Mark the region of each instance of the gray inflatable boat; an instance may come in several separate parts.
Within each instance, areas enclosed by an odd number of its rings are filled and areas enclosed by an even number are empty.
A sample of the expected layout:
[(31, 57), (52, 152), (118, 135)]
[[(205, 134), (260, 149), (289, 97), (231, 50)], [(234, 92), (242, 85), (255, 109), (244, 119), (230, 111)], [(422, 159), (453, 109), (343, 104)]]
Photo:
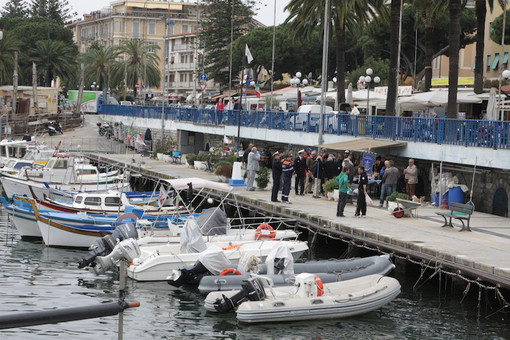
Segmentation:
[[(310, 261), (303, 263), (294, 263), (294, 274), (280, 274), (266, 275), (267, 271), (267, 264), (260, 264), (258, 275), (264, 275), (270, 277), (273, 281), (275, 287), (281, 286), (294, 285), (295, 274), (304, 273), (312, 273), (320, 277), (323, 283), (327, 283), (348, 280), (368, 275), (374, 274), (387, 275), (395, 266), (390, 260), (388, 255), (381, 255), (362, 258), (354, 258), (339, 260), (332, 260)], [(250, 275), (236, 275), (214, 276), (209, 275), (202, 278), (199, 284), (199, 291), (203, 294), (207, 294), (213, 291), (218, 291), (239, 290), (243, 281), (250, 277)]]

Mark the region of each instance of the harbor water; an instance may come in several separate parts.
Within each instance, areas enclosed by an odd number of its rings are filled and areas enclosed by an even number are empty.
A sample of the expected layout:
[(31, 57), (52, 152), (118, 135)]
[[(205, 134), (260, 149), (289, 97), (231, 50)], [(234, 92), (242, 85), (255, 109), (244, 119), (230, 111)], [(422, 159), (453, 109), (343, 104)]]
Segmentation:
[[(233, 314), (221, 315), (206, 313), (203, 304), (204, 298), (196, 289), (171, 287), (165, 282), (136, 282), (128, 280), (126, 301), (141, 301), (141, 307), (124, 311), (124, 339), (344, 339), (510, 339), (510, 325), (507, 315), (495, 312), (485, 301), (478, 307), (477, 295), (478, 289), (473, 284), (471, 288), (476, 294), (469, 295), (461, 302), (462, 294), (450, 289), (440, 291), (437, 284), (432, 280), (417, 289), (412, 289), (417, 279), (398, 264), (392, 275), (402, 283), (402, 294), (382, 309), (363, 315), (346, 319), (254, 325), (238, 323)], [(98, 276), (77, 268), (77, 262), (84, 256), (85, 251), (44, 247), (42, 243), (21, 240), (15, 229), (10, 227), (6, 213), (2, 210), (0, 217), (0, 314), (44, 310), (91, 305), (116, 301), (118, 297), (118, 279), (113, 274)], [(117, 339), (118, 316), (4, 330), (0, 331), (2, 339)], [(320, 251), (318, 257), (329, 258), (335, 253), (334, 248)], [(487, 299), (494, 300), (494, 294), (489, 291)]]

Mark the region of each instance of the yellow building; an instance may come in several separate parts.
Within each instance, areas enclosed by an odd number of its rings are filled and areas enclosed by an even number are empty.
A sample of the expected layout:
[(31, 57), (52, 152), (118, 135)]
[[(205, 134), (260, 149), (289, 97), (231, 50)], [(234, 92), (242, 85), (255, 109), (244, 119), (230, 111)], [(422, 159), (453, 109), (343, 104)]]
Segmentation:
[[(484, 80), (498, 80), (500, 75), (499, 67), (502, 62), (502, 70), (508, 69), (508, 62), (510, 46), (505, 46), (502, 59), (501, 56), (501, 45), (494, 42), (489, 38), (492, 22), (504, 12), (499, 4), (495, 4), (492, 13), (488, 7), (487, 10), (485, 33)], [(460, 51), (459, 56), (459, 86), (465, 86), (472, 87), (474, 83), (474, 68), (476, 52), (476, 43), (472, 43)], [(432, 86), (447, 86), (449, 69), (448, 57), (443, 55), (434, 59), (432, 66), (433, 70)], [(507, 8), (510, 9), (510, 4)], [(510, 26), (505, 29), (510, 29)]]
[[(74, 39), (81, 53), (86, 52), (87, 48), (95, 41), (101, 42), (106, 46), (117, 46), (123, 41), (135, 38), (143, 39), (150, 43), (161, 46), (157, 53), (160, 59), (159, 67), (162, 75), (165, 50), (165, 38), (178, 34), (188, 34), (192, 32), (196, 32), (199, 28), (200, 13), (196, 1), (184, 0), (157, 1), (153, 0), (121, 0), (111, 2), (110, 6), (84, 15), (84, 19), (72, 23), (68, 26), (73, 32)], [(148, 83), (146, 89), (142, 89), (142, 94), (149, 90), (155, 93), (162, 93), (162, 88), (151, 88)], [(165, 80), (169, 86), (171, 77), (168, 71)], [(173, 79), (180, 79), (179, 75), (174, 74)], [(191, 81), (186, 74), (186, 84)]]

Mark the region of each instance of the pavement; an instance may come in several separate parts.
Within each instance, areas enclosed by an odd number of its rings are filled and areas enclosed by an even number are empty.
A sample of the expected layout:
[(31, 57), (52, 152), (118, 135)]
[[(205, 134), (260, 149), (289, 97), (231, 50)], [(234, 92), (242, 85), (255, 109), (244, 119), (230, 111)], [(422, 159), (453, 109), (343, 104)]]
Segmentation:
[[(442, 228), (443, 218), (435, 214), (441, 209), (426, 203), (416, 210), (417, 216), (396, 219), (387, 209), (378, 207), (378, 200), (373, 200), (377, 206), (368, 206), (366, 219), (354, 217), (355, 208), (354, 204), (347, 204), (344, 213), (347, 217), (336, 217), (336, 202), (321, 198), (313, 198), (311, 194), (303, 196), (295, 196), (292, 188), (289, 200), (292, 204), (270, 202), (271, 186), (263, 190), (246, 191), (246, 187), (235, 187), (233, 192), (239, 202), (255, 207), (269, 213), (288, 215), (301, 219), (324, 231), (344, 237), (349, 237), (356, 241), (383, 247), (399, 254), (410, 254), (414, 257), (435, 262), (461, 271), (502, 285), (510, 289), (510, 224), (508, 218), (477, 212), (473, 212), (470, 225), (473, 232), (459, 232), (461, 224), (457, 219), (453, 221), (455, 228)], [(169, 163), (135, 154), (123, 153), (116, 154), (93, 154), (101, 157), (101, 161), (133, 166), (142, 172), (154, 176), (172, 178), (197, 177), (217, 181), (218, 177), (210, 172), (194, 169), (182, 164)], [(66, 132), (59, 138), (94, 138), (99, 146), (105, 138), (98, 136), (95, 123), (100, 117), (88, 115), (84, 127), (76, 129), (72, 132)]]

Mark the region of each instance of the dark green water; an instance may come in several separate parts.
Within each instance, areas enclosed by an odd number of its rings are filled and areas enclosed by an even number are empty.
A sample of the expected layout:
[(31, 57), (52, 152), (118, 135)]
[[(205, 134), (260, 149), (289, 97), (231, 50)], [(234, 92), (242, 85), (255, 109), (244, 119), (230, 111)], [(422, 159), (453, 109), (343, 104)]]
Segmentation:
[[(141, 302), (141, 308), (127, 310), (124, 315), (124, 339), (342, 339), (510, 339), (510, 324), (507, 316), (500, 314), (485, 318), (495, 310), (483, 303), (478, 317), (476, 295), (470, 296), (460, 304), (461, 294), (450, 289), (440, 295), (438, 287), (433, 281), (416, 291), (412, 289), (417, 275), (404, 271), (403, 265), (397, 265), (397, 270), (392, 274), (402, 283), (402, 295), (380, 310), (357, 317), (337, 320), (256, 325), (244, 325), (237, 322), (233, 315), (219, 315), (206, 313), (203, 307), (203, 298), (195, 289), (173, 289), (164, 282), (152, 283), (128, 282), (127, 301), (137, 300)], [(0, 314), (97, 304), (117, 300), (118, 283), (111, 275), (98, 277), (88, 272), (77, 268), (76, 263), (84, 255), (82, 251), (48, 248), (42, 244), (20, 240), (17, 233), (3, 223), (0, 227)], [(117, 316), (97, 319), (0, 331), (1, 339), (117, 339)], [(336, 245), (320, 246), (328, 258), (335, 252)], [(0, 215), (0, 219), (5, 222), (5, 215)], [(491, 294), (489, 299), (494, 300)]]

